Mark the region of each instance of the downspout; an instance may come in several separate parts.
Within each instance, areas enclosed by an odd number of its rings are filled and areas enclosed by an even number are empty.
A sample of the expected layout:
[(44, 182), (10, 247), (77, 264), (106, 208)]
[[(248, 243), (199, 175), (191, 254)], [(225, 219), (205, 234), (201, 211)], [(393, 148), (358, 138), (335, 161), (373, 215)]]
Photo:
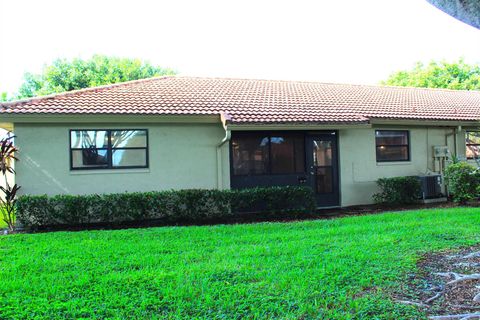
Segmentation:
[[(445, 145), (448, 145), (448, 137), (452, 136), (453, 138), (453, 154), (456, 156), (458, 156), (457, 152), (457, 128), (453, 127), (452, 128), (452, 132), (445, 135)], [(461, 126), (457, 127), (459, 128), (458, 130), (461, 130)]]
[(230, 115), (226, 113), (222, 112), (220, 115), (222, 125), (225, 131), (225, 136), (221, 141), (216, 147), (217, 161), (217, 189), (221, 190), (224, 189), (223, 182), (223, 169), (222, 152), (222, 148), (224, 144), (230, 141), (231, 137), (231, 131), (228, 127), (228, 123), (231, 119)]
[(463, 127), (459, 126), (455, 129), (454, 130), (454, 147), (455, 153), (457, 156), (458, 158), (458, 154), (457, 137), (458, 133), (460, 133), (462, 129), (462, 128)]

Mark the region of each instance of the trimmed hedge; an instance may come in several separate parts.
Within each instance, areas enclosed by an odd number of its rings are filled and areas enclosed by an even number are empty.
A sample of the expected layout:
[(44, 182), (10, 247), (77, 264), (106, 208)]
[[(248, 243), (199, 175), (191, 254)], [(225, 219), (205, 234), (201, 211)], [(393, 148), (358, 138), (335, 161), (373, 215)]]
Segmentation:
[(381, 189), (380, 193), (374, 194), (373, 198), (376, 203), (389, 204), (389, 205), (410, 204), (417, 202), (419, 200), (421, 193), (421, 185), (418, 177), (412, 176), (403, 176), (405, 177), (382, 178), (377, 180), (377, 184)]
[(53, 226), (69, 226), (100, 223), (116, 223), (159, 219), (170, 222), (181, 221), (199, 221), (218, 218), (228, 218), (236, 214), (255, 212), (262, 215), (279, 214), (298, 214), (313, 213), (316, 207), (315, 197), (311, 188), (301, 187), (274, 187), (270, 188), (257, 188), (238, 190), (212, 190), (198, 189), (173, 191), (145, 192), (93, 195), (64, 195), (48, 196), (24, 195), (19, 198), (17, 204), (17, 220), (30, 229)]

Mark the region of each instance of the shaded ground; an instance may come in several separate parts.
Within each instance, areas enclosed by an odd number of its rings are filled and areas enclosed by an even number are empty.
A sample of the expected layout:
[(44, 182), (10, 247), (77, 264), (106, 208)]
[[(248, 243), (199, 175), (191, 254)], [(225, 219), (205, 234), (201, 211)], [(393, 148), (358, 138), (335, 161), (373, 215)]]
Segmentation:
[[(438, 253), (427, 254), (417, 263), (418, 271), (414, 274), (410, 274), (407, 281), (396, 295), (396, 300), (409, 304), (415, 305), (422, 309), (433, 319), (480, 319), (480, 247), (479, 245), (455, 251), (445, 251)], [(439, 316), (448, 316), (451, 318), (439, 318)]]

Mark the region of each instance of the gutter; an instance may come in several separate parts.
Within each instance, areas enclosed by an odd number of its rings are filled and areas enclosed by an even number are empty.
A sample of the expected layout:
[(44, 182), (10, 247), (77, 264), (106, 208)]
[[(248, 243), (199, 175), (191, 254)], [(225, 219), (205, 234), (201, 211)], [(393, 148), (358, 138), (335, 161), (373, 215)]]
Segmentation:
[(225, 131), (225, 136), (221, 141), (216, 147), (217, 161), (217, 189), (222, 190), (226, 188), (223, 184), (223, 169), (222, 152), (222, 148), (226, 143), (230, 141), (231, 137), (231, 131), (228, 127), (228, 122), (232, 121), (231, 120), (231, 116), (228, 114), (224, 112), (223, 111), (220, 115), (220, 119), (223, 127)]

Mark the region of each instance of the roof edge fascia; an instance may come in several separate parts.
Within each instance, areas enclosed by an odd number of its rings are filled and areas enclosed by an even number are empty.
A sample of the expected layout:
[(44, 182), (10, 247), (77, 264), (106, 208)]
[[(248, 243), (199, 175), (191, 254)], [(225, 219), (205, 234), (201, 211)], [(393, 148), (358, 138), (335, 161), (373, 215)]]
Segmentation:
[(126, 114), (121, 115), (117, 114), (22, 114), (1, 114), (2, 122), (21, 123), (103, 123), (137, 123), (141, 122), (148, 123), (218, 123), (220, 118), (219, 114), (205, 115), (173, 115), (165, 114), (161, 115), (153, 114), (132, 115)]
[(353, 124), (352, 123), (344, 124), (341, 123), (337, 124), (328, 123), (324, 124), (299, 124), (294, 123), (290, 124), (228, 124), (228, 129), (234, 131), (255, 131), (278, 130), (286, 130), (284, 131), (293, 130), (329, 130), (342, 129), (365, 128), (372, 128), (371, 124), (367, 123), (363, 123)]
[(374, 118), (370, 118), (370, 123), (375, 126), (376, 125), (392, 125), (415, 126), (443, 126), (450, 127), (465, 126), (470, 127), (468, 126), (476, 127), (480, 126), (480, 121), (476, 120), (432, 120), (410, 119), (390, 119)]

